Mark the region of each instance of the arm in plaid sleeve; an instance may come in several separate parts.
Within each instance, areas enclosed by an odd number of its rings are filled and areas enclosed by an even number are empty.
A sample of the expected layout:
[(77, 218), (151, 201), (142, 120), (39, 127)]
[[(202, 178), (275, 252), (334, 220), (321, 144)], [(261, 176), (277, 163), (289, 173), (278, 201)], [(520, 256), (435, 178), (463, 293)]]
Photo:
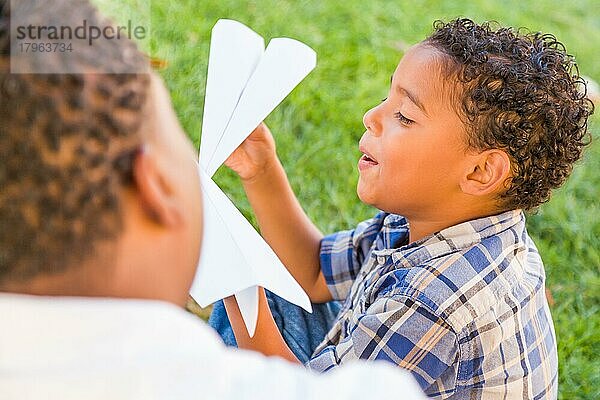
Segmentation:
[(455, 382), (456, 372), (456, 362), (458, 355), (458, 342), (455, 334), (449, 325), (427, 307), (414, 299), (404, 296), (396, 295), (392, 297), (379, 298), (363, 314), (351, 319), (356, 322), (345, 329), (346, 336), (339, 344), (326, 347), (308, 362), (307, 366), (311, 369), (325, 372), (345, 362), (356, 359), (385, 360), (411, 371), (423, 389), (430, 395), (451, 394), (455, 387), (439, 387), (435, 381), (444, 376), (443, 382)]
[(320, 249), (320, 259), (321, 269), (328, 287), (334, 300), (345, 300), (354, 281), (377, 235), (380, 230), (384, 219), (387, 214), (383, 212), (379, 212), (374, 218), (361, 222), (354, 230), (341, 231), (325, 237), (321, 240)]

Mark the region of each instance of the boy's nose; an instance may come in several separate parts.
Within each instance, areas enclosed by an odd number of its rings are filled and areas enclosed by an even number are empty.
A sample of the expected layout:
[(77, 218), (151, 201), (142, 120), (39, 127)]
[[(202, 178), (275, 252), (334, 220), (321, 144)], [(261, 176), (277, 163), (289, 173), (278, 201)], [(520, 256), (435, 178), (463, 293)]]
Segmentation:
[(375, 135), (379, 135), (381, 132), (381, 125), (379, 121), (378, 115), (378, 111), (379, 105), (366, 112), (363, 118), (363, 123), (366, 129), (370, 132)]

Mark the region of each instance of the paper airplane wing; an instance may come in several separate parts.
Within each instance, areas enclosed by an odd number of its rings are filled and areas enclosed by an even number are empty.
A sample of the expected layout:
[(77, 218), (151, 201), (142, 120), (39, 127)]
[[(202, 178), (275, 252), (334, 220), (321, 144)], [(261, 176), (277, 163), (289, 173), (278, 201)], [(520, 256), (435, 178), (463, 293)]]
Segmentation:
[(201, 307), (205, 307), (214, 302), (256, 284), (256, 278), (253, 268), (249, 267), (244, 254), (237, 244), (235, 237), (238, 233), (234, 230), (230, 230), (226, 220), (233, 218), (225, 214), (232, 213), (228, 206), (231, 202), (227, 197), (205, 173), (200, 170), (203, 201), (204, 234), (202, 240), (201, 254), (198, 269), (190, 293)]
[(253, 285), (256, 280), (252, 269), (247, 266), (244, 255), (237, 246), (232, 234), (227, 228), (214, 201), (224, 194), (220, 190), (207, 176), (200, 172), (203, 192), (204, 216), (204, 230), (201, 257), (194, 282), (190, 292), (193, 298), (203, 307), (229, 295), (235, 293), (242, 316), (249, 334), (253, 336), (257, 322), (258, 306), (257, 288)]
[[(205, 232), (203, 236), (202, 251), (197, 273), (190, 293), (201, 307), (205, 307), (216, 301), (259, 285), (271, 290), (287, 300), (311, 312), (312, 310), (309, 298), (301, 287), (290, 274), (268, 245), (206, 173), (200, 168), (201, 182), (203, 191)], [(253, 334), (256, 321), (257, 301), (251, 298), (252, 290), (240, 294), (244, 299), (252, 301), (241, 301), (240, 306), (248, 331)]]
[(218, 144), (215, 152), (209, 161), (206, 171), (211, 176), (229, 156), (245, 139), (259, 123), (265, 119), (271, 112), (316, 65), (316, 53), (311, 48), (296, 40), (285, 38), (277, 38), (271, 40), (257, 67), (245, 87), (222, 138)]
[(264, 52), (264, 39), (249, 28), (237, 21), (222, 19), (215, 24), (212, 30), (211, 37), (203, 119), (200, 154), (200, 163), (206, 171), (209, 161), (213, 156), (242, 93), (249, 79), (259, 62)]

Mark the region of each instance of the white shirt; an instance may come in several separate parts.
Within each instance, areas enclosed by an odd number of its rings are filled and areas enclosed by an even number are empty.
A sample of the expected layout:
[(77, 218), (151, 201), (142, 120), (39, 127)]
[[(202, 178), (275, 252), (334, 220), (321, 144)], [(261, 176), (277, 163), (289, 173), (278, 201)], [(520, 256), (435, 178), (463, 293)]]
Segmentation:
[(227, 348), (213, 330), (196, 317), (173, 305), (158, 301), (111, 299), (25, 296), (0, 293), (0, 396), (1, 400), (80, 399), (246, 399), (250, 398), (273, 399), (356, 399), (384, 397), (423, 399), (420, 389), (409, 373), (384, 362), (354, 363), (321, 376), (275, 357), (268, 358), (253, 352)]

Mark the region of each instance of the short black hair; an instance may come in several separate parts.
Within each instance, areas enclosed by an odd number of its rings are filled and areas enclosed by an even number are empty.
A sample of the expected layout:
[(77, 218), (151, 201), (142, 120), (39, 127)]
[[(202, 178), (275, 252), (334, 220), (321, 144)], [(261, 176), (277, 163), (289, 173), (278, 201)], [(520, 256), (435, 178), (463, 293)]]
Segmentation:
[(479, 150), (497, 148), (505, 150), (511, 159), (513, 176), (506, 183), (506, 189), (499, 199), (499, 204), (504, 210), (519, 208), (529, 211), (549, 200), (552, 189), (561, 186), (572, 171), (573, 165), (581, 156), (583, 148), (591, 142), (591, 136), (587, 129), (587, 122), (594, 109), (593, 103), (586, 97), (586, 83), (580, 76), (574, 57), (567, 53), (563, 44), (552, 35), (499, 26), (489, 22), (478, 24), (469, 19), (460, 18), (448, 22), (438, 21), (434, 22), (434, 32), (423, 42), (442, 53), (444, 73), (458, 81), (457, 110), (467, 129), (468, 145)]
[[(57, 273), (82, 262), (94, 254), (98, 241), (114, 239), (122, 231), (121, 198), (122, 187), (131, 184), (131, 164), (133, 155), (141, 144), (141, 132), (149, 89), (150, 77), (147, 73), (115, 74), (100, 73), (103, 66), (148, 62), (131, 41), (101, 41), (72, 55), (68, 61), (90, 73), (82, 74), (14, 74), (10, 72), (9, 1), (0, 0), (0, 188), (0, 286), (7, 282), (24, 282), (37, 275)], [(44, 15), (39, 17), (51, 20), (57, 15), (75, 25), (85, 19), (92, 25), (105, 20), (87, 0), (47, 0), (44, 4)]]

